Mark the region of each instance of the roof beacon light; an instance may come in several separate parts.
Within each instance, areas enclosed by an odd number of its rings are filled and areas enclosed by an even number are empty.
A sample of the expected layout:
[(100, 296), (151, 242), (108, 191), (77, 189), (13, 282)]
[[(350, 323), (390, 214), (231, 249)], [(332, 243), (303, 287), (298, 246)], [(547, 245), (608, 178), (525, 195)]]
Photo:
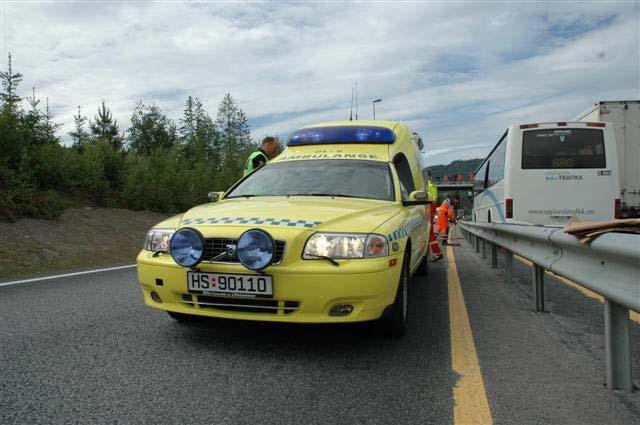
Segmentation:
[(535, 128), (539, 127), (538, 126), (538, 124), (522, 124), (521, 126), (520, 124), (520, 129)]
[(605, 123), (599, 122), (587, 122), (587, 127), (605, 127), (606, 125)]
[(350, 144), (357, 144), (361, 143), (368, 144), (391, 144), (395, 142), (395, 134), (392, 129), (378, 126), (327, 126), (325, 127), (313, 127), (300, 129), (291, 134), (289, 139), (288, 146), (312, 145), (317, 144), (337, 144), (341, 143)]

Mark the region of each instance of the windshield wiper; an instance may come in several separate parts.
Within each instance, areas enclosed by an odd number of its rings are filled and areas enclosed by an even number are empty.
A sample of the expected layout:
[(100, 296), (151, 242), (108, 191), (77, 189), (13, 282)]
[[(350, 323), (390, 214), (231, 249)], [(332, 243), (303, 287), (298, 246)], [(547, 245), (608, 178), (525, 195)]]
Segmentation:
[(307, 194), (300, 194), (290, 195), (293, 196), (321, 196), (334, 197), (355, 198), (359, 198), (356, 196), (342, 194), (328, 193), (309, 193)]
[(336, 266), (340, 266), (340, 263), (338, 262), (334, 259), (330, 257), (326, 256), (309, 254), (306, 254), (306, 256), (315, 258), (322, 259), (329, 261), (332, 265)]
[(243, 197), (248, 198), (262, 196), (264, 195), (252, 194), (246, 194), (244, 195), (240, 195), (228, 196), (224, 199), (239, 198)]

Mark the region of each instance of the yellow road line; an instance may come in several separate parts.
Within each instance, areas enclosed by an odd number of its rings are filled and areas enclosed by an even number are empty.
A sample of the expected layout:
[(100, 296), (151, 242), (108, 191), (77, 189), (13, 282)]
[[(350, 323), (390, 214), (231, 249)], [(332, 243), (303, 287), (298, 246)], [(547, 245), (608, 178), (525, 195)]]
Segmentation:
[[(547, 270), (546, 273), (552, 276), (566, 284), (576, 289), (585, 295), (589, 297), (597, 300), (603, 303), (605, 299), (600, 295), (564, 277)], [(640, 324), (640, 314), (632, 310), (629, 310), (629, 315), (630, 319)], [(524, 258), (514, 254), (514, 258), (521, 262), (530, 266), (532, 266), (532, 262)]]
[(465, 304), (452, 247), (448, 245), (447, 250), (448, 270), (447, 274), (448, 284), (449, 310), (451, 342), (451, 352), (452, 368), (460, 376), (453, 389), (454, 401), (454, 423), (462, 425), (473, 424), (492, 424), (492, 418), (484, 385), (467, 311)]

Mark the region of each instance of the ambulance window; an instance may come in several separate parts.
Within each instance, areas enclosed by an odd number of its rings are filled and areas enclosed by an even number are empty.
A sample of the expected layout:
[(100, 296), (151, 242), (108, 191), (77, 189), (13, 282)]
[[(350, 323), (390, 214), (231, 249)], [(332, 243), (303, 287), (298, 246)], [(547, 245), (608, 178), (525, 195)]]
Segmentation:
[(398, 176), (403, 200), (408, 200), (409, 195), (411, 192), (415, 191), (415, 187), (411, 170), (408, 161), (404, 155), (398, 154), (394, 159), (393, 163), (396, 169)]
[(226, 199), (250, 196), (332, 196), (395, 201), (394, 183), (391, 171), (391, 167), (388, 163), (380, 161), (333, 159), (286, 161), (269, 163), (245, 178), (226, 195)]

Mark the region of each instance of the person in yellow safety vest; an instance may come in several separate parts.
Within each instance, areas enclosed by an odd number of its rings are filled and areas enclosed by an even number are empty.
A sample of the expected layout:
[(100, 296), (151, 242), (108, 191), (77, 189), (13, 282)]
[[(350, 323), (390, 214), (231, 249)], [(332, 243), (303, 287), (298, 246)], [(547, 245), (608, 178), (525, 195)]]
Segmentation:
[(434, 217), (436, 213), (436, 208), (438, 196), (438, 191), (437, 186), (433, 183), (432, 179), (432, 175), (431, 171), (427, 171), (426, 174), (427, 178), (426, 189), (431, 206), (429, 238), (429, 247), (434, 257), (431, 261), (437, 261), (443, 258), (443, 255), (436, 238), (434, 232)]
[(246, 161), (243, 173), (243, 177), (254, 171), (254, 170), (263, 166), (271, 159), (275, 157), (279, 149), (279, 144), (277, 138), (270, 136), (266, 136), (263, 140), (260, 148), (250, 154)]

